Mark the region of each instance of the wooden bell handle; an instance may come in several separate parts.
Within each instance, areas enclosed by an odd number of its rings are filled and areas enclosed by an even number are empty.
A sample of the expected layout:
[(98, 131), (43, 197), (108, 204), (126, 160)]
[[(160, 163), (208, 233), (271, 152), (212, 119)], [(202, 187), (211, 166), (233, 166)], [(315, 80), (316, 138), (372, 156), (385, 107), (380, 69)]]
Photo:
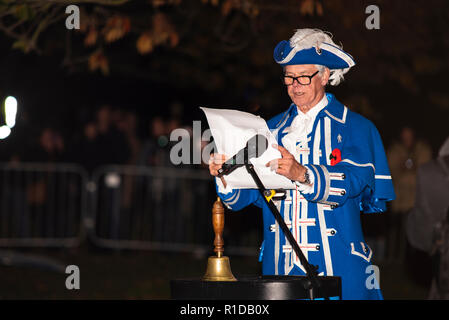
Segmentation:
[(214, 243), (215, 249), (214, 247), (214, 251), (218, 257), (223, 257), (224, 247), (223, 233), (224, 227), (224, 210), (223, 206), (219, 197), (218, 197), (216, 201), (214, 202), (212, 212), (212, 222), (215, 235)]

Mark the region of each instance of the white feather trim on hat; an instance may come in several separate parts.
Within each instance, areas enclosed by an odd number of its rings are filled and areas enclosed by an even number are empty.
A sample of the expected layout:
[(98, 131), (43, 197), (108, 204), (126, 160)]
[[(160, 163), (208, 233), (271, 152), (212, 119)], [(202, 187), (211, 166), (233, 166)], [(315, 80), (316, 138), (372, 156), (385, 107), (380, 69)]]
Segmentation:
[(443, 157), (449, 155), (449, 137), (448, 137), (443, 144), (440, 149), (439, 152), (438, 156), (441, 157)]
[[(305, 49), (309, 49), (315, 47), (317, 51), (320, 49), (322, 44), (325, 43), (330, 44), (342, 50), (344, 48), (334, 43), (332, 39), (332, 34), (328, 32), (323, 31), (319, 29), (303, 28), (305, 29), (297, 29), (294, 35), (290, 38), (289, 42), (294, 51), (297, 52)], [(346, 68), (344, 69), (335, 69), (330, 71), (329, 83), (335, 86), (344, 80), (344, 74), (348, 72), (350, 68)]]

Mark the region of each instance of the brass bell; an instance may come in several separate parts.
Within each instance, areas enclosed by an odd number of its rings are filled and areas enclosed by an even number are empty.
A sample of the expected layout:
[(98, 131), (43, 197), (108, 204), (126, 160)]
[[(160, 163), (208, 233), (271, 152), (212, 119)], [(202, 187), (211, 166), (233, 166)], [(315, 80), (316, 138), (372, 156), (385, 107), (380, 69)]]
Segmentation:
[(218, 199), (214, 203), (212, 211), (212, 222), (215, 235), (214, 244), (214, 252), (216, 252), (216, 256), (212, 256), (208, 258), (208, 262), (207, 266), (206, 273), (203, 278), (204, 281), (237, 281), (233, 275), (231, 269), (229, 257), (223, 256), (224, 248), (223, 250), (224, 243), (222, 235), (224, 227), (224, 209), (219, 197)]

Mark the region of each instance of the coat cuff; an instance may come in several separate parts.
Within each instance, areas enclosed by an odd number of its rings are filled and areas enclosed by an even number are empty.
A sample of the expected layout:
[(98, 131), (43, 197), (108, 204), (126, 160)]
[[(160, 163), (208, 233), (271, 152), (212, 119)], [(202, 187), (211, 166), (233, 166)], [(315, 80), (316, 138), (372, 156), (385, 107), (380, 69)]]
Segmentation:
[(227, 184), (226, 188), (225, 188), (220, 178), (216, 177), (215, 176), (215, 180), (217, 187), (217, 192), (223, 194), (221, 195), (226, 195), (232, 193), (233, 189), (228, 185)]
[(330, 205), (335, 207), (345, 202), (347, 197), (347, 183), (346, 174), (335, 169), (335, 167), (322, 165), (307, 165), (306, 167), (309, 169), (313, 176), (314, 181), (312, 193), (305, 193), (303, 194), (306, 199), (310, 201)]

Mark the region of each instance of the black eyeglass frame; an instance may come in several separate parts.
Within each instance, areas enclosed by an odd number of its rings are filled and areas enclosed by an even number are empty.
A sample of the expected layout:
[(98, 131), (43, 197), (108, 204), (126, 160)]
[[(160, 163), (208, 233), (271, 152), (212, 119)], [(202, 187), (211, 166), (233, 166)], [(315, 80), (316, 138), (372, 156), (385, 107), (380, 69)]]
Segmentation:
[[(311, 82), (313, 77), (319, 73), (319, 71), (316, 71), (315, 73), (309, 76), (307, 75), (302, 75), (297, 77), (289, 76), (288, 76), (284, 74), (283, 75), (281, 79), (282, 83), (286, 86), (289, 86), (294, 84), (295, 80), (301, 85), (310, 85)], [(286, 84), (285, 82), (285, 78), (288, 78), (293, 79), (291, 84)], [(301, 83), (300, 78), (304, 79), (306, 78), (309, 80), (308, 83)]]

